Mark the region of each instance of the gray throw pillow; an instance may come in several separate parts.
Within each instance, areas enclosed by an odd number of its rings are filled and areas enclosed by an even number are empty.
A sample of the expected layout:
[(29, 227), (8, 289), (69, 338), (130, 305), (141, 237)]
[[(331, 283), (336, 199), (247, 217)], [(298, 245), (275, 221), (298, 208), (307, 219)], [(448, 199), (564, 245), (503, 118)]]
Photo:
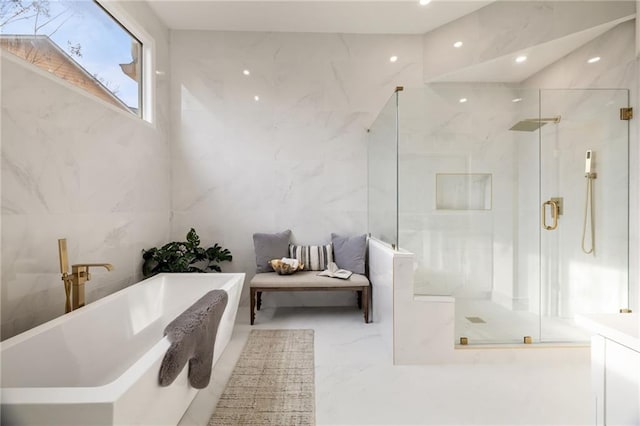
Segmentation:
[(361, 274), (365, 274), (365, 266), (366, 246), (367, 238), (366, 234), (352, 237), (346, 237), (331, 233), (331, 237), (333, 246), (334, 260), (339, 268), (348, 270), (354, 273)]
[(257, 273), (270, 272), (274, 271), (269, 262), (271, 259), (280, 259), (289, 255), (289, 246), (291, 235), (291, 230), (286, 230), (282, 232), (274, 234), (258, 233), (253, 234), (254, 247), (256, 258)]

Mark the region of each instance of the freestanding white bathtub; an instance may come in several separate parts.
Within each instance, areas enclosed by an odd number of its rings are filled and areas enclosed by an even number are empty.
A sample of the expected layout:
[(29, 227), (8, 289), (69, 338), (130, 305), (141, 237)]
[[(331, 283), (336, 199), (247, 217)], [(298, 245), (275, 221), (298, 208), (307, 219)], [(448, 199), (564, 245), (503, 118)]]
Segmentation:
[(158, 374), (161, 362), (169, 344), (163, 333), (165, 326), (208, 291), (219, 288), (227, 290), (229, 299), (216, 336), (213, 364), (219, 359), (231, 337), (245, 274), (161, 274), (148, 279), (0, 343), (1, 383), (1, 424), (54, 425), (176, 425), (197, 393), (188, 383), (187, 376), (188, 364), (169, 387), (158, 386)]

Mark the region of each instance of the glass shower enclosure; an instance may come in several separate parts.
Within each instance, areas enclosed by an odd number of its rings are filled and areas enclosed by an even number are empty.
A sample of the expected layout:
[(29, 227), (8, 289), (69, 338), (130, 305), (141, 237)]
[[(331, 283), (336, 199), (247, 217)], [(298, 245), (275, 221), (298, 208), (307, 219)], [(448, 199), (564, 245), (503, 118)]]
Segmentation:
[(629, 104), (629, 90), (583, 90), (579, 89), (543, 90), (494, 84), (435, 84), (418, 89), (397, 90), (369, 130), (369, 230), (371, 235), (415, 254), (414, 294), (455, 296), (456, 342), (463, 336), (471, 344), (542, 342), (579, 342), (588, 340), (588, 335), (573, 324), (576, 313), (616, 312), (629, 306), (629, 200), (629, 123), (620, 116)]

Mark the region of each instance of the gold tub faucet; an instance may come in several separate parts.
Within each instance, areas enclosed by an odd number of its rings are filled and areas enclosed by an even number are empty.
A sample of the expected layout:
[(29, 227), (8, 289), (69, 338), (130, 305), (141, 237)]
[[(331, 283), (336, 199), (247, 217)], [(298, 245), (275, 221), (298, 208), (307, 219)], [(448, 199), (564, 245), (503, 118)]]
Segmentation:
[(68, 273), (68, 259), (66, 243), (66, 239), (59, 239), (58, 242), (59, 247), (60, 265), (62, 275), (62, 279), (64, 284), (66, 297), (65, 312), (77, 309), (85, 305), (85, 291), (84, 287), (85, 283), (91, 279), (89, 268), (96, 267), (103, 267), (109, 271), (114, 269), (112, 265), (108, 263), (75, 264), (71, 266), (72, 270), (71, 276)]
[(90, 280), (91, 276), (89, 272), (89, 267), (104, 267), (109, 271), (113, 270), (113, 265), (106, 263), (98, 263), (94, 264), (78, 264), (72, 265), (72, 311), (85, 305), (85, 291), (84, 286), (85, 282)]

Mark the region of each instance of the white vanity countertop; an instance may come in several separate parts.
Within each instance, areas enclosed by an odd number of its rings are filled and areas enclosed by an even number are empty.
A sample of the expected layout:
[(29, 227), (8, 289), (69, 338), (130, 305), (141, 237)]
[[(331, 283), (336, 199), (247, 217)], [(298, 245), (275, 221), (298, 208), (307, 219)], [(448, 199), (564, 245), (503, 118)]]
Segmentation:
[(640, 316), (636, 313), (625, 313), (623, 314), (588, 314), (576, 315), (576, 323), (588, 330), (635, 350), (640, 352)]

